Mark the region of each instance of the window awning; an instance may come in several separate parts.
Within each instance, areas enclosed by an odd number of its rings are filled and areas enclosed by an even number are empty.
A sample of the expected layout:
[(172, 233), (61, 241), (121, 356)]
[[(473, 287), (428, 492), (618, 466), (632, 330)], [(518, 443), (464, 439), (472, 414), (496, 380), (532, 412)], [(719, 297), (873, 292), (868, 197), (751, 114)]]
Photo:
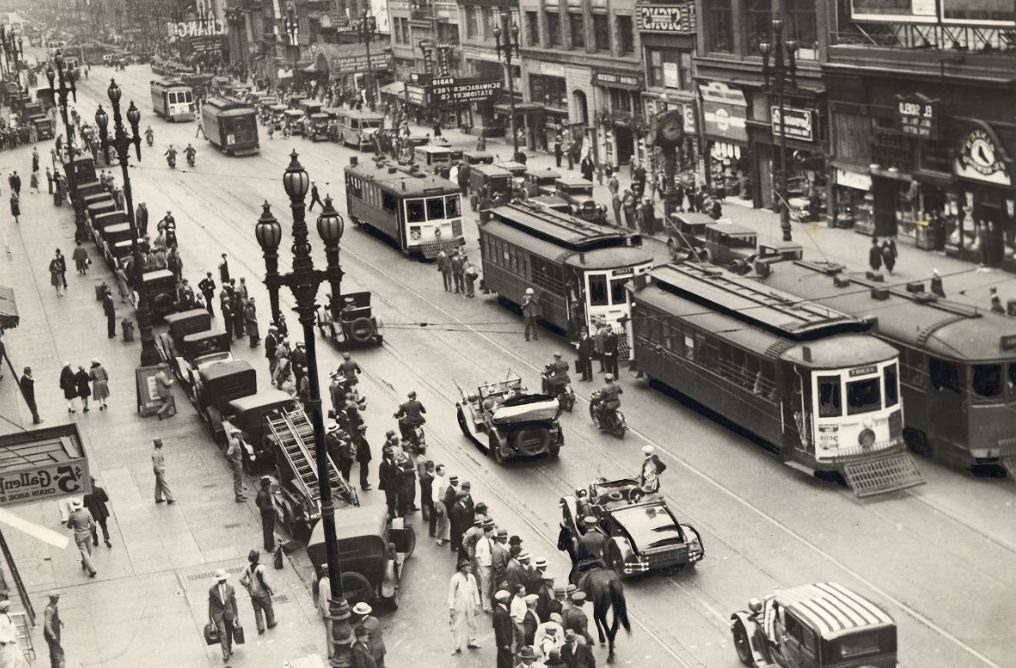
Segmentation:
[[(515, 113), (529, 113), (542, 112), (546, 108), (542, 104), (530, 102), (517, 102), (515, 105)], [(511, 113), (511, 105), (508, 103), (499, 103), (494, 106), (496, 111), (507, 114)]]
[(405, 92), (405, 82), (400, 81), (396, 81), (385, 85), (380, 88), (381, 94), (396, 96), (403, 96)]
[(16, 327), (19, 323), (19, 316), (13, 289), (5, 286), (0, 286), (0, 327), (7, 329)]

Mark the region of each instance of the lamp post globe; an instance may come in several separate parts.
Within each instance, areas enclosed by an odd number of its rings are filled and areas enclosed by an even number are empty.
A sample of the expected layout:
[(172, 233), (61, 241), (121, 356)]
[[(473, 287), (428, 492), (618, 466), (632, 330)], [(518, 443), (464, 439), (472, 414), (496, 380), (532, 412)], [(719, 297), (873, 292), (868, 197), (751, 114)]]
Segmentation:
[(283, 176), (283, 182), (284, 188), (288, 196), (292, 199), (301, 199), (305, 197), (309, 189), (310, 181), (309, 177), (306, 171), (300, 164), (298, 160), (298, 155), (294, 150), (290, 155), (291, 161)]
[(281, 225), (271, 212), (269, 203), (266, 200), (263, 205), (263, 211), (255, 226), (255, 236), (260, 246), (265, 253), (272, 253), (276, 252), (281, 242), (281, 238), (282, 234)]
[(335, 209), (330, 195), (325, 197), (323, 209), (317, 220), (316, 226), (319, 234), (326, 246), (335, 245), (339, 243), (344, 231), (344, 219)]

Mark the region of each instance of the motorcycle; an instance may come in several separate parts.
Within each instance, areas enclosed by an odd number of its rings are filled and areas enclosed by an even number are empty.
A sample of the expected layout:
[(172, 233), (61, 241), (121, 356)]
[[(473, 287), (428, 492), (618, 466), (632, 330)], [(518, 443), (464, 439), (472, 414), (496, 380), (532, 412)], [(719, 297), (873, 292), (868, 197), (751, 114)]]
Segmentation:
[(187, 162), (188, 166), (192, 168), (195, 167), (196, 160), (196, 156), (193, 154), (188, 154), (187, 157)]
[(575, 394), (570, 384), (567, 380), (564, 383), (551, 381), (551, 376), (548, 371), (544, 371), (541, 375), (542, 381), (542, 393), (551, 397), (556, 398), (561, 409), (572, 413), (576, 399)]
[(411, 449), (415, 450), (422, 446), (426, 446), (425, 436), (422, 424), (411, 426), (406, 422), (405, 416), (401, 417), (397, 413), (392, 416), (397, 418), (401, 437), (403, 442), (404, 448), (408, 450)]
[(600, 391), (596, 390), (591, 394), (589, 408), (590, 416), (595, 426), (601, 431), (606, 431), (618, 438), (623, 438), (628, 428), (625, 417), (619, 409), (612, 410), (605, 414), (602, 405), (602, 395)]
[(167, 162), (168, 166), (172, 169), (176, 169), (176, 158), (174, 154), (171, 154), (167, 156)]

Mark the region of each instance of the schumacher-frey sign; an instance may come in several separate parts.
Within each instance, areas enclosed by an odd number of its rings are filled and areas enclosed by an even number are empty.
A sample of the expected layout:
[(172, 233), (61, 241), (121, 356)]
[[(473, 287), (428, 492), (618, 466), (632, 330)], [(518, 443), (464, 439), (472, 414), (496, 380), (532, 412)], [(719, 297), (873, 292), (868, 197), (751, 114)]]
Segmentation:
[(442, 106), (449, 106), (477, 102), (487, 102), (503, 87), (500, 79), (481, 79), (477, 77), (439, 77), (433, 79), (430, 89), (430, 98), (431, 104)]

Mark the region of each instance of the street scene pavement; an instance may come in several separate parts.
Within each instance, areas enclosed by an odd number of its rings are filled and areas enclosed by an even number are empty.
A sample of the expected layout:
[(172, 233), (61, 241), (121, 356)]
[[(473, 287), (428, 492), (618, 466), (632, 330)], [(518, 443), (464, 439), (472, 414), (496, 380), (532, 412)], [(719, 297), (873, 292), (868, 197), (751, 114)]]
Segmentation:
[[(730, 637), (729, 614), (776, 589), (818, 581), (837, 581), (878, 602), (898, 623), (900, 666), (1016, 666), (1011, 612), (1016, 573), (1016, 523), (1012, 521), (1012, 481), (977, 477), (919, 458), (926, 485), (887, 496), (859, 500), (848, 489), (791, 470), (749, 438), (623, 370), (624, 408), (632, 431), (625, 440), (611, 439), (589, 423), (586, 401), (602, 377), (576, 385), (577, 409), (561, 418), (567, 436), (560, 457), (499, 465), (462, 436), (454, 416), (460, 392), (515, 371), (532, 388), (555, 351), (574, 357), (566, 340), (549, 332), (536, 341), (524, 341), (521, 318), (482, 292), (473, 300), (445, 292), (435, 264), (412, 260), (347, 220), (342, 168), (359, 152), (328, 142), (261, 136), (261, 152), (253, 157), (231, 159), (195, 136), (196, 123), (170, 124), (153, 116), (148, 98), (149, 67), (135, 64), (121, 73), (97, 65), (78, 83), (77, 110), (91, 119), (112, 76), (142, 112), (142, 127), (153, 126), (156, 140), (130, 168), (135, 203), (146, 202), (154, 223), (168, 210), (175, 216), (185, 275), (194, 284), (228, 252), (233, 276), (243, 276), (262, 307), (262, 331), (268, 327), (263, 261), (253, 230), (265, 200), (284, 226), (283, 257), (288, 258), (290, 211), (281, 178), (293, 149), (323, 196), (330, 194), (347, 222), (342, 242), (343, 291), (372, 290), (376, 313), (385, 323), (385, 345), (352, 353), (363, 370), (359, 392), (368, 398), (367, 437), (375, 451), (370, 474), (375, 490), (359, 494), (364, 506), (383, 507), (376, 471), (384, 432), (396, 426), (390, 415), (412, 390), (427, 408), (428, 455), (471, 486), (474, 500), (486, 502), (497, 525), (522, 538), (526, 551), (547, 561), (555, 582), (566, 582), (570, 561), (557, 547), (560, 499), (601, 476), (612, 479), (637, 475), (644, 445), (652, 445), (669, 467), (662, 479), (663, 494), (675, 514), (701, 531), (707, 557), (693, 568), (624, 582), (633, 632), (618, 634), (616, 664), (649, 668), (739, 665)], [(92, 474), (110, 495), (112, 548), (95, 547), (96, 578), (81, 570), (73, 543), (60, 551), (10, 529), (4, 532), (38, 614), (50, 592), (59, 592), (67, 666), (145, 667), (223, 665), (218, 647), (204, 643), (208, 593), (219, 568), (230, 573), (248, 640), (229, 661), (229, 666), (279, 666), (309, 655), (327, 656), (324, 628), (312, 596), (313, 571), (303, 549), (292, 550), (282, 570), (269, 569), (279, 626), (257, 636), (248, 596), (236, 582), (249, 550), (259, 548), (262, 527), (253, 500), (256, 480), (247, 479), (248, 501), (233, 502), (228, 463), (181, 391), (177, 390), (178, 415), (162, 422), (135, 412), (134, 372), (139, 344), (106, 338), (95, 285), (114, 280), (98, 257), (85, 277), (69, 271), (67, 296), (58, 297), (49, 282), (48, 263), (56, 247), (69, 257), (73, 244), (73, 212), (43, 194), (23, 194), (21, 223), (0, 216), (6, 257), (0, 258), (0, 283), (15, 289), (22, 323), (5, 335), (7, 353), (17, 371), (31, 365), (44, 426), (75, 420), (85, 437)], [(387, 651), (385, 666), (494, 666), (495, 644), (489, 616), (480, 613), (478, 647), (454, 657), (446, 607), (455, 554), (430, 539), (418, 513), (408, 518), (417, 535), (417, 549), (405, 564), (399, 610), (380, 614)], [(903, 246), (892, 281), (928, 280), (938, 268), (950, 296), (987, 308), (989, 287), (997, 286), (1004, 299), (1016, 295), (1009, 275)], [(110, 409), (68, 414), (57, 381), (64, 362), (88, 367), (94, 357), (110, 371)], [(793, 233), (810, 259), (829, 259), (863, 270), (870, 238), (819, 224), (794, 224)], [(7, 368), (0, 384), (0, 434), (33, 426)], [(728, 199), (722, 215), (771, 239), (780, 236), (777, 216)], [(153, 503), (152, 438), (162, 438), (174, 505)], [(65, 534), (56, 502), (15, 507), (18, 516)], [(232, 353), (257, 368), (259, 388), (269, 386), (263, 347), (249, 349), (241, 338)], [(30, 146), (0, 153), (0, 173), (30, 171)], [(168, 169), (162, 153), (192, 143), (198, 150), (196, 167)], [(318, 364), (322, 379), (341, 362), (340, 353), (320, 337)], [(466, 212), (464, 236), (469, 257), (479, 260), (475, 214)], [(476, 138), (449, 129), (443, 135), (454, 146), (473, 148)], [(646, 241), (657, 263), (668, 260), (662, 236)], [(39, 666), (49, 661), (39, 628), (32, 633)], [(506, 159), (512, 148), (488, 139), (488, 149)], [(535, 153), (528, 164), (551, 167), (554, 156)], [(606, 186), (596, 186), (596, 199), (609, 203)], [(324, 262), (320, 244), (312, 232), (318, 266)], [(606, 649), (594, 646), (598, 666), (606, 660)], [(294, 306), (283, 291), (283, 311)], [(118, 321), (129, 312), (118, 303)]]

